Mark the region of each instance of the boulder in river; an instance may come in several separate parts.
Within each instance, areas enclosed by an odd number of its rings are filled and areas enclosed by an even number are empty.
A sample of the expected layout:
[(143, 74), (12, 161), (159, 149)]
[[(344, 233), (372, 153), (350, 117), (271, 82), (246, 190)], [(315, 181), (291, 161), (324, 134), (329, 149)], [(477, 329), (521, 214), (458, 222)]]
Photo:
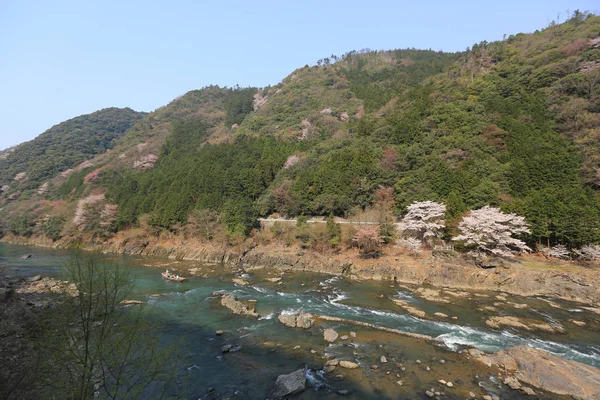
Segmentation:
[(237, 299), (234, 295), (226, 293), (221, 296), (221, 304), (226, 307), (230, 309), (234, 314), (243, 315), (249, 315), (255, 317), (259, 316), (255, 311)]
[(486, 325), (495, 329), (499, 329), (503, 326), (508, 326), (521, 329), (524, 329), (528, 331), (542, 331), (550, 333), (565, 333), (565, 330), (562, 326), (554, 325), (541, 321), (527, 319), (510, 316), (494, 316), (486, 320)]
[(32, 255), (31, 254), (27, 254), (20, 257), (22, 259), (31, 259), (32, 257)]
[(300, 369), (296, 371), (289, 374), (283, 375), (279, 375), (276, 380), (274, 387), (269, 397), (271, 399), (282, 399), (289, 396), (302, 392), (306, 389), (306, 375), (304, 369)]
[(516, 380), (546, 391), (561, 395), (566, 395), (585, 400), (600, 399), (600, 369), (571, 360), (564, 359), (546, 352), (526, 346), (515, 346), (484, 357), (490, 359), (501, 368), (511, 373), (516, 379), (507, 378), (506, 381), (513, 384), (515, 388), (519, 386), (514, 384)]
[(338, 339), (338, 334), (334, 329), (328, 328), (324, 330), (324, 339), (329, 342), (333, 342)]
[(356, 363), (351, 361), (343, 360), (339, 362), (339, 366), (343, 368), (350, 369), (355, 369), (359, 368), (359, 365)]
[(297, 315), (291, 314), (280, 314), (278, 318), (279, 322), (287, 326), (291, 327), (295, 327), (307, 329), (313, 326), (314, 320), (313, 315), (309, 313), (301, 312)]

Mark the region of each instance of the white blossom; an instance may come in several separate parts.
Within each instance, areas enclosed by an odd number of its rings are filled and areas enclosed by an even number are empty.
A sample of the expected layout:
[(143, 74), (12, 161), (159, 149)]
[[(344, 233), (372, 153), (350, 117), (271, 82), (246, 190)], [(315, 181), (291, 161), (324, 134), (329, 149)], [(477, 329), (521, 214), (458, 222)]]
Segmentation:
[(400, 239), (396, 241), (396, 247), (402, 248), (412, 252), (417, 253), (422, 251), (422, 243), (419, 239), (413, 238), (403, 238), (405, 239)]
[(525, 233), (531, 233), (523, 217), (517, 215), (513, 213), (509, 214), (505, 214), (497, 208), (486, 206), (480, 209), (471, 211), (469, 215), (464, 216), (458, 227), (461, 234), (452, 239), (456, 241), (464, 241), (466, 245), (473, 245), (477, 246), (478, 251), (486, 252), (501, 256), (509, 256), (515, 251), (523, 252), (531, 250), (524, 242), (512, 236)]
[(600, 246), (596, 245), (585, 245), (580, 249), (575, 251), (576, 254), (581, 258), (585, 260), (593, 261), (600, 260)]
[(102, 211), (101, 204), (105, 197), (103, 193), (98, 195), (91, 195), (83, 199), (79, 200), (73, 221), (79, 230), (83, 231), (92, 225)]
[(568, 259), (570, 254), (570, 253), (566, 246), (562, 245), (559, 244), (550, 248), (544, 248), (540, 251), (550, 257), (562, 259)]
[(408, 212), (404, 217), (399, 225), (400, 230), (417, 238), (426, 240), (431, 237), (436, 237), (440, 230), (444, 228), (444, 218), (446, 207), (444, 204), (431, 201), (425, 201), (423, 202), (415, 202), (407, 207)]

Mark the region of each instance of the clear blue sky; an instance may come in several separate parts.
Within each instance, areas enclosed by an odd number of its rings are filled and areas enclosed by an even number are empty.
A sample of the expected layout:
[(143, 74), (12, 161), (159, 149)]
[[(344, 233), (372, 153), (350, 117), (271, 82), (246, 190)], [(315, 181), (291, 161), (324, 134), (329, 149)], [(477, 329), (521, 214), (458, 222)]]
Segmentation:
[(0, 0), (0, 149), (31, 139), (61, 121), (106, 107), (128, 107), (142, 111), (152, 111), (190, 90), (213, 84), (224, 86), (264, 86), (277, 83), (295, 69), (332, 54), (340, 55), (354, 49), (430, 48), (435, 50), (458, 51), (482, 40), (498, 40), (506, 33), (530, 32), (544, 27), (560, 13), (562, 22), (568, 12), (576, 9), (596, 11), (600, 6), (596, 1), (577, 0), (431, 1), (372, 0), (318, 1), (265, 1), (119, 0), (84, 1), (80, 0)]

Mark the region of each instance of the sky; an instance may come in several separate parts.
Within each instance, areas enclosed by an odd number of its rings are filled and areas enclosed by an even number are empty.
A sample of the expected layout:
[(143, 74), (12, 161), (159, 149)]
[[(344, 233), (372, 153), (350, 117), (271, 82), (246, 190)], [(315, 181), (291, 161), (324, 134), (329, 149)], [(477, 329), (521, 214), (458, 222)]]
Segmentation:
[(366, 48), (374, 49), (417, 48), (460, 52), (475, 43), (502, 39), (503, 35), (542, 29), (554, 20), (564, 21), (568, 13), (578, 9), (598, 12), (598, 0), (526, 0), (480, 1), (328, 0), (275, 1), (112, 0), (92, 1), (70, 0), (0, 0), (0, 150), (31, 139), (52, 126), (70, 118), (108, 107), (129, 107), (138, 111), (153, 111), (188, 91), (212, 84), (223, 86), (264, 86), (276, 84), (296, 69), (328, 56)]

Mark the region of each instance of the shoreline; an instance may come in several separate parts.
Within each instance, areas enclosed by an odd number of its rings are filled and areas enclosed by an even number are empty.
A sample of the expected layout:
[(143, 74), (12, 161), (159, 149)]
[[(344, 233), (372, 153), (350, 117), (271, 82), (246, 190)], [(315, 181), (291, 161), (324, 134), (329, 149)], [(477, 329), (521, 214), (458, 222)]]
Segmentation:
[[(388, 280), (393, 282), (465, 290), (493, 291), (528, 297), (548, 297), (577, 302), (596, 307), (600, 307), (600, 277), (597, 270), (572, 263), (557, 261), (553, 263), (533, 256), (520, 257), (516, 260), (506, 261), (497, 267), (485, 269), (468, 263), (459, 255), (446, 252), (425, 252), (417, 257), (406, 255), (396, 249), (390, 249), (387, 254), (375, 259), (364, 259), (355, 251), (349, 250), (335, 254), (325, 254), (289, 247), (266, 245), (228, 247), (192, 240), (184, 241), (178, 238), (167, 240), (152, 240), (145, 236), (127, 240), (117, 235), (109, 240), (101, 243), (90, 242), (80, 247), (91, 252), (95, 250), (107, 253), (181, 260), (225, 265), (229, 267), (249, 270), (266, 269), (285, 271), (308, 271), (337, 276), (344, 275), (356, 280)], [(10, 244), (61, 249), (69, 248), (73, 244), (67, 241), (51, 242), (42, 238), (29, 238), (6, 236), (0, 241)]]

